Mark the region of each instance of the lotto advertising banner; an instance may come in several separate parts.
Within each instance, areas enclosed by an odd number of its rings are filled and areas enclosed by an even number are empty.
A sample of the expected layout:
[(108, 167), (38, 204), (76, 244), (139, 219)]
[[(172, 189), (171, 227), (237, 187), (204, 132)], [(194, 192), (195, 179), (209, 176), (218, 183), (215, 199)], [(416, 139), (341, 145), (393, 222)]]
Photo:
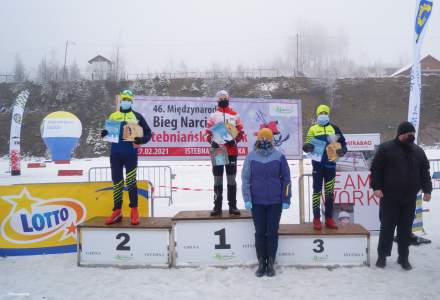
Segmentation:
[[(95, 216), (105, 216), (111, 212), (113, 207), (113, 186), (111, 182), (100, 182), (98, 183), (74, 183), (52, 184), (25, 184), (5, 186), (0, 186), (0, 256), (28, 255), (76, 252), (77, 225)], [(142, 217), (148, 216), (148, 204), (149, 186), (146, 181), (138, 181), (139, 211)], [(124, 192), (123, 216), (129, 216), (128, 193)]]
[[(337, 172), (335, 182), (335, 186), (334, 190), (335, 200), (334, 199), (335, 206), (347, 207), (346, 211), (348, 212), (352, 211), (354, 220), (350, 222), (362, 225), (365, 228), (370, 231), (376, 231), (380, 230), (379, 213), (379, 199), (374, 196), (373, 191), (370, 187), (370, 180), (371, 182), (370, 172), (366, 171), (354, 171), (350, 172)], [(352, 207), (348, 208), (350, 204)]]
[[(151, 141), (145, 147), (139, 148), (139, 156), (144, 159), (185, 160), (191, 159), (196, 160), (209, 160), (210, 149), (205, 133), (208, 115), (216, 111), (217, 103), (215, 99), (211, 98), (187, 97), (163, 97), (135, 96), (134, 110), (142, 114), (153, 132)], [(271, 129), (274, 133), (274, 144), (290, 159), (299, 159), (302, 155), (301, 100), (271, 99), (232, 98), (229, 105), (237, 112), (244, 126), (245, 135), (242, 141), (238, 144), (239, 156), (245, 157), (249, 151), (251, 151), (256, 140), (256, 134), (260, 128), (266, 127)]]

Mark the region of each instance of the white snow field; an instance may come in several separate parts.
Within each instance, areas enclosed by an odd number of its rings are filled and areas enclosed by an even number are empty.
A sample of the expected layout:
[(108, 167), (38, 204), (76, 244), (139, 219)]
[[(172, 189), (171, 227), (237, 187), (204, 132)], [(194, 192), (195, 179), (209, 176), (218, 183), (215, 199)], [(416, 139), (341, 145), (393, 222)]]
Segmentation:
[[(254, 268), (244, 267), (214, 268), (210, 267), (169, 269), (144, 269), (86, 268), (76, 267), (76, 253), (52, 255), (12, 257), (0, 258), (0, 299), (191, 299), (337, 299), (440, 299), (440, 190), (434, 190), (431, 202), (423, 205), (431, 211), (424, 214), (425, 237), (432, 240), (431, 244), (410, 247), (410, 261), (415, 269), (408, 272), (403, 270), (396, 262), (397, 256), (397, 246), (393, 250), (393, 256), (389, 259), (386, 269), (379, 269), (373, 266), (376, 260), (377, 235), (372, 236), (371, 251), (372, 267), (306, 268), (278, 267), (276, 276), (272, 278), (265, 277), (255, 278)], [(200, 188), (206, 191), (193, 191), (177, 190), (174, 195), (174, 204), (169, 207), (167, 201), (158, 201), (155, 208), (156, 216), (171, 216), (182, 210), (212, 209), (212, 192), (208, 190), (213, 184), (209, 162), (185, 162), (143, 161), (139, 165), (170, 165), (176, 175), (173, 185), (179, 187)], [(26, 162), (22, 163), (22, 177), (12, 177), (8, 172), (8, 161), (4, 157), (0, 162), (0, 184), (10, 184), (40, 182), (79, 181), (87, 181), (87, 175), (61, 179), (55, 175), (59, 166), (49, 163), (45, 169), (26, 169)], [(82, 169), (86, 170), (92, 166), (109, 166), (108, 158), (73, 160), (70, 166), (61, 168)], [(297, 188), (295, 188), (292, 208), (283, 212), (282, 223), (298, 223), (298, 203)], [(293, 181), (297, 181), (298, 171), (296, 162), (290, 161)], [(440, 158), (440, 150), (430, 149), (426, 151), (429, 158)], [(238, 203), (239, 209), (244, 207), (240, 193)], [(237, 179), (240, 187), (241, 166), (239, 167)], [(310, 163), (306, 163), (305, 172), (310, 171)]]

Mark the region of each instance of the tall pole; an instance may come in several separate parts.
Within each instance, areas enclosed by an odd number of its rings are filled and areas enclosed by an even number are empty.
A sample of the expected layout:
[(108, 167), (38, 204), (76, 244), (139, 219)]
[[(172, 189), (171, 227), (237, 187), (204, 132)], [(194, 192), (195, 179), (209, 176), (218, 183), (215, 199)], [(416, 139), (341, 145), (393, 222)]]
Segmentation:
[(68, 45), (69, 41), (68, 40), (66, 41), (65, 50), (64, 62), (63, 73), (63, 79), (65, 82), (66, 78), (66, 69), (67, 53)]
[(297, 32), (296, 37), (296, 73), (298, 77), (299, 75), (299, 35)]

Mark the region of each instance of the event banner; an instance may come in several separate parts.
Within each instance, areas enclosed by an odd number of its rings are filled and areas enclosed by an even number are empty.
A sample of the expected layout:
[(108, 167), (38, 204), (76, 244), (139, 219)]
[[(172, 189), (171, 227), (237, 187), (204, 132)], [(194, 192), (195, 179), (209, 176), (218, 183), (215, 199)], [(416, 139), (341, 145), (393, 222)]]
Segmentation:
[[(377, 231), (380, 229), (379, 214), (379, 199), (375, 197), (373, 191), (370, 187), (370, 172), (366, 171), (351, 171), (349, 172), (337, 172), (336, 175), (334, 193), (335, 197), (334, 202), (338, 212), (337, 219), (341, 215), (351, 219), (348, 223), (355, 223), (361, 225), (370, 231)], [(347, 214), (341, 214), (341, 212), (346, 212)]]
[[(153, 132), (151, 141), (144, 147), (139, 148), (139, 157), (147, 159), (151, 157), (155, 159), (174, 160), (190, 159), (197, 160), (210, 160), (210, 147), (206, 137), (206, 128), (208, 116), (216, 111), (217, 103), (214, 98), (186, 97), (169, 97), (135, 96), (134, 110), (142, 114)], [(300, 159), (302, 155), (302, 139), (301, 100), (238, 98), (232, 98), (229, 105), (237, 112), (244, 126), (245, 135), (242, 141), (238, 144), (239, 156), (244, 157), (251, 151), (256, 140), (256, 134), (260, 128), (266, 127), (271, 129), (274, 134), (274, 144), (285, 154), (287, 159)]]
[[(72, 252), (76, 252), (77, 225), (95, 216), (105, 216), (111, 213), (113, 206), (113, 186), (111, 182), (94, 182), (93, 183), (25, 184), (0, 186), (0, 256), (28, 255)], [(150, 189), (147, 181), (138, 181), (139, 207), (139, 214), (144, 217), (148, 216), (148, 197)], [(129, 216), (128, 192), (123, 195), (123, 216)]]
[(346, 142), (348, 152), (342, 157), (338, 159), (337, 164), (337, 171), (360, 171), (369, 170), (372, 160), (377, 149), (380, 144), (380, 133), (368, 133), (366, 134), (344, 134)]
[(30, 93), (26, 90), (19, 94), (14, 104), (13, 109), (11, 124), (10, 137), (10, 157), (11, 171), (11, 175), (21, 175), (20, 160), (20, 144), (21, 128), (23, 116), (24, 108)]

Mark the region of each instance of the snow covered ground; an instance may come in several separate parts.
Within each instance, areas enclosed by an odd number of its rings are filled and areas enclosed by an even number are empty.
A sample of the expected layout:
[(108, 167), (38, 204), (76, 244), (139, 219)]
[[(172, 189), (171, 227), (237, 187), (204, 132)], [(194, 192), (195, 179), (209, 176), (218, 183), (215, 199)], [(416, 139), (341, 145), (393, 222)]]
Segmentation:
[[(397, 256), (395, 248), (386, 269), (362, 267), (328, 269), (324, 268), (307, 268), (281, 267), (277, 269), (277, 276), (273, 278), (255, 278), (253, 268), (237, 267), (226, 268), (154, 269), (80, 268), (76, 266), (76, 254), (0, 258), (0, 299), (200, 299), (388, 299), (439, 299), (440, 295), (440, 201), (440, 190), (435, 190), (432, 201), (423, 206), (431, 211), (424, 215), (424, 226), (427, 233), (424, 237), (432, 240), (431, 244), (410, 248), (410, 259), (414, 268), (411, 272), (403, 271), (396, 262)], [(144, 162), (140, 165), (170, 165), (176, 175), (173, 185), (180, 187), (201, 188), (205, 191), (193, 191), (177, 190), (174, 196), (174, 204), (169, 207), (167, 201), (158, 201), (155, 208), (158, 216), (171, 216), (180, 210), (212, 209), (212, 179), (208, 162)], [(56, 175), (59, 167), (50, 163), (46, 169), (28, 169), (24, 166), (21, 177), (11, 177), (7, 172), (9, 162), (5, 159), (0, 159), (0, 184), (8, 184), (42, 182), (53, 182), (61, 180)], [(87, 169), (92, 166), (109, 166), (108, 158), (74, 160), (70, 166), (62, 166), (63, 169)], [(297, 187), (294, 191), (294, 205), (288, 210), (283, 212), (282, 223), (298, 223)], [(373, 236), (371, 245), (372, 253), (371, 259), (373, 266), (376, 259), (377, 236)], [(440, 150), (432, 149), (426, 151), (429, 158), (440, 158)], [(298, 171), (296, 163), (290, 161), (293, 180), (297, 181)], [(87, 174), (81, 177), (63, 178), (62, 181), (87, 181)], [(241, 194), (238, 200), (239, 207), (243, 208)], [(310, 162), (306, 163), (305, 172), (310, 171)]]

